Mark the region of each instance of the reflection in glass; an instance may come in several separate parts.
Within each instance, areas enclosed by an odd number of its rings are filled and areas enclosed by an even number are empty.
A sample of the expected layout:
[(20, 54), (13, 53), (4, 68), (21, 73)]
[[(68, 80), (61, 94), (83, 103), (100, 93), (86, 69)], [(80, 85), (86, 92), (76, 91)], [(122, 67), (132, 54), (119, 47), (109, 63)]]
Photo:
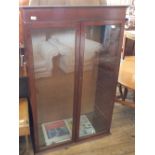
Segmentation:
[[(85, 39), (84, 60), (83, 73), (82, 94), (81, 107), (80, 128), (79, 137), (83, 137), (93, 135), (102, 132), (107, 132), (110, 128), (110, 119), (112, 112), (113, 101), (115, 90), (117, 76), (115, 71), (116, 67), (119, 62), (119, 57), (117, 56), (119, 43), (120, 27), (116, 25), (108, 25), (104, 26), (87, 26), (85, 32)], [(85, 120), (84, 122), (83, 117)]]
[(74, 81), (75, 50), (75, 30), (62, 28), (63, 29), (59, 29), (54, 28), (50, 29), (44, 29), (32, 30), (31, 35), (32, 33), (32, 40), (34, 68), (34, 74), (37, 103), (38, 126), (39, 142), (39, 147), (44, 147), (69, 140), (71, 140), (72, 136), (72, 125), (68, 122), (72, 120), (73, 108)]

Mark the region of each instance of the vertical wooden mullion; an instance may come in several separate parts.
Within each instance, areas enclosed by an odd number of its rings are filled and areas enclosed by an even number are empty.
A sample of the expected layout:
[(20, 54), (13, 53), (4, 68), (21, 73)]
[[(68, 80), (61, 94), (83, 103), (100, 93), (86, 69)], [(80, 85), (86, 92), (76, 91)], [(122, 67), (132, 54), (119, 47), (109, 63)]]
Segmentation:
[(77, 103), (76, 108), (76, 117), (75, 132), (75, 141), (78, 141), (79, 137), (80, 122), (81, 108), (82, 91), (82, 87), (83, 73), (83, 68), (84, 58), (84, 54), (85, 38), (85, 32), (83, 23), (80, 22), (80, 27), (79, 40), (79, 44), (78, 59), (78, 65), (77, 69), (78, 67), (77, 83), (78, 87), (77, 85), (77, 98), (76, 105)]
[(78, 100), (78, 85), (79, 69), (79, 58), (80, 42), (80, 24), (77, 24), (76, 34), (75, 39), (75, 66), (74, 81), (74, 91), (73, 106), (73, 118), (72, 133), (72, 141), (75, 142), (76, 140), (77, 123), (77, 116)]

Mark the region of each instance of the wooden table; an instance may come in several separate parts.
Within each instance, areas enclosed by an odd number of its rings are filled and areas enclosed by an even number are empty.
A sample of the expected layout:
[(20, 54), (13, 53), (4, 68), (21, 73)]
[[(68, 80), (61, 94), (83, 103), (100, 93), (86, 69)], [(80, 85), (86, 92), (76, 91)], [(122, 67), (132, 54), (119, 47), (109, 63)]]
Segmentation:
[(30, 135), (29, 122), (28, 106), (28, 102), (26, 98), (23, 98), (19, 100), (20, 104), (19, 102), (19, 136), (25, 136), (26, 140), (26, 147), (28, 150), (28, 143), (29, 145), (28, 140), (28, 136)]
[[(116, 101), (124, 105), (126, 105), (132, 108), (136, 107), (135, 106), (134, 102), (130, 103), (132, 102), (125, 101), (125, 100), (127, 93), (128, 89), (130, 89), (134, 91), (135, 89), (135, 56), (126, 56), (125, 59), (121, 60), (119, 72), (118, 82), (120, 86), (120, 92), (122, 97), (123, 95), (122, 100), (118, 99)], [(121, 91), (123, 85), (125, 88), (125, 90), (124, 95)]]
[(121, 60), (119, 72), (118, 82), (127, 87), (134, 90), (135, 88), (135, 56), (128, 56), (123, 60)]

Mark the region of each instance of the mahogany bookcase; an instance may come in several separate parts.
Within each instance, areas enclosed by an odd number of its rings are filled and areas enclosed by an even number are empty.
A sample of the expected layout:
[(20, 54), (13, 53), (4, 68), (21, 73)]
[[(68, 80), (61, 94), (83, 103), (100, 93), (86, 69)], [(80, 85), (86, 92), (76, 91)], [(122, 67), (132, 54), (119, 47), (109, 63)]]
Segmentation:
[(118, 74), (121, 55), (121, 50), (125, 19), (126, 6), (93, 6), (64, 7), (60, 6), (58, 7), (21, 7), (20, 10), (22, 15), (22, 19), (24, 32), (24, 40), (26, 59), (27, 63), (29, 90), (31, 106), (33, 118), (33, 133), (35, 152), (79, 142), (83, 140), (88, 140), (106, 135), (110, 133), (111, 122), (117, 82), (118, 78)]

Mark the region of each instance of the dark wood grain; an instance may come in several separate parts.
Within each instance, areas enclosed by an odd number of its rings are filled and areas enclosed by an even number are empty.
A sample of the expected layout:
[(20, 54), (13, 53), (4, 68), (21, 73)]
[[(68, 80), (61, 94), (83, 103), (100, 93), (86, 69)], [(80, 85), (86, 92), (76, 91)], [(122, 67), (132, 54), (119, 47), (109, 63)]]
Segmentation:
[[(31, 16), (35, 16), (37, 17), (37, 21), (59, 21), (83, 21), (88, 20), (86, 21), (93, 20), (120, 20), (120, 22), (123, 18), (125, 20), (124, 14), (126, 9), (126, 7), (55, 7), (51, 8), (45, 7), (46, 8), (34, 7), (23, 7), (24, 13), (24, 17), (23, 18), (24, 22), (37, 22), (35, 21), (31, 21), (30, 18)], [(42, 10), (44, 10), (44, 13), (42, 13)]]

